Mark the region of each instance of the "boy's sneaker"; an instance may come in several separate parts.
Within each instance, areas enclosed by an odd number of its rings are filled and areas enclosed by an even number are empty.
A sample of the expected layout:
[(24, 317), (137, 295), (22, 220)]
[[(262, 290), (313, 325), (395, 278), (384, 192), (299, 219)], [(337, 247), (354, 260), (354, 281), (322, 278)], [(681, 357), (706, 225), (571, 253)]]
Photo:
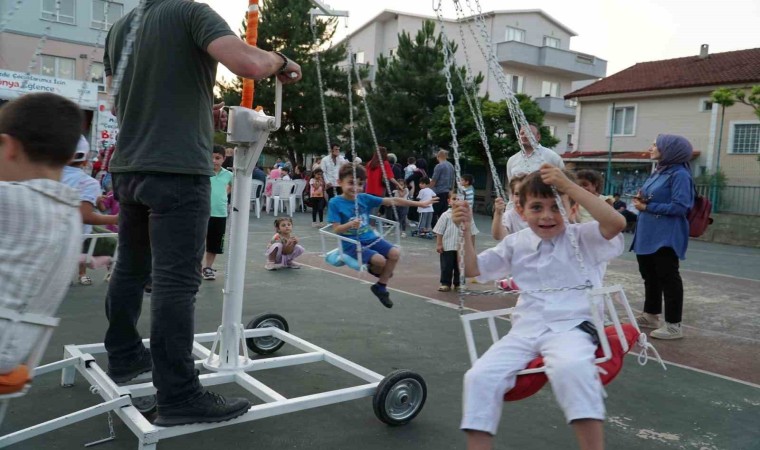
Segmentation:
[(682, 328), (680, 323), (673, 323), (665, 322), (665, 325), (655, 330), (650, 333), (650, 337), (657, 339), (669, 340), (676, 339), (681, 339), (685, 336), (683, 336)]
[(144, 373), (152, 371), (152, 359), (150, 350), (146, 349), (141, 356), (141, 357), (127, 365), (122, 367), (113, 367), (109, 364), (107, 372), (108, 376), (117, 384), (125, 383)]
[(401, 235), (400, 233), (401, 238), (407, 238), (407, 236), (406, 232), (401, 232)]
[(215, 280), (216, 276), (214, 270), (209, 267), (205, 267), (207, 268), (203, 268), (202, 273), (204, 281), (205, 280)]
[(228, 421), (242, 415), (247, 412), (251, 404), (247, 398), (229, 398), (207, 391), (197, 398), (179, 405), (166, 407), (158, 406), (158, 416), (153, 425), (166, 427), (199, 423), (212, 423)]
[(293, 269), (301, 269), (301, 264), (292, 261), (286, 265), (285, 266), (286, 268)]
[(653, 318), (653, 315), (643, 313), (636, 317), (636, 322), (639, 328), (645, 328), (658, 329), (663, 326), (662, 321), (657, 317)]
[(389, 297), (389, 292), (386, 290), (381, 291), (379, 286), (373, 284), (370, 288), (372, 292), (380, 301), (386, 308), (393, 308), (393, 303)]
[(265, 269), (269, 271), (274, 271), (283, 268), (283, 265), (281, 264), (275, 263), (270, 261), (265, 264)]
[(439, 292), (449, 292), (451, 291), (451, 287), (446, 285), (441, 285), (438, 289)]

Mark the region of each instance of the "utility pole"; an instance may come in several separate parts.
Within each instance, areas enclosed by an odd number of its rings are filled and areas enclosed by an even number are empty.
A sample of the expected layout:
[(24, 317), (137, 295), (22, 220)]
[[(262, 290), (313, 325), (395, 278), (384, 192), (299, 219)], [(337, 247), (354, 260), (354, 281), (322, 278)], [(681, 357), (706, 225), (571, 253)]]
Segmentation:
[(612, 103), (610, 126), (610, 133), (608, 153), (607, 167), (605, 181), (605, 194), (610, 196), (612, 188), (612, 179), (611, 181), (612, 173), (612, 157), (613, 139), (614, 133), (615, 111), (615, 102)]

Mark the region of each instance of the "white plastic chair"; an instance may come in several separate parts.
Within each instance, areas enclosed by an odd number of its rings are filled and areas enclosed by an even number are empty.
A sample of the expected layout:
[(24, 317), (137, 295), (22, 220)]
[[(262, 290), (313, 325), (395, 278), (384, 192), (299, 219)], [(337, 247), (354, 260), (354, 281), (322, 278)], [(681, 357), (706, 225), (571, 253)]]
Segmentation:
[[(276, 180), (267, 178), (263, 194), (265, 201), (265, 209), (268, 214), (272, 210), (274, 198), (275, 189), (277, 185), (282, 181), (278, 179)], [(266, 192), (269, 191), (269, 194)]]
[(252, 184), (251, 197), (252, 207), (255, 208), (257, 220), (260, 218), (261, 206), (261, 198), (263, 195), (265, 187), (264, 183), (260, 180), (253, 180)]
[(300, 204), (302, 213), (306, 211), (304, 201), (303, 195), (307, 184), (306, 180), (300, 179), (296, 179), (298, 180), (294, 180), (296, 187), (294, 195), (295, 195), (296, 207)]
[(295, 209), (295, 194), (296, 184), (292, 181), (280, 181), (274, 185), (272, 193), (273, 193), (274, 209), (274, 215), (277, 216), (280, 208), (285, 211), (287, 206), (289, 216), (292, 217)]

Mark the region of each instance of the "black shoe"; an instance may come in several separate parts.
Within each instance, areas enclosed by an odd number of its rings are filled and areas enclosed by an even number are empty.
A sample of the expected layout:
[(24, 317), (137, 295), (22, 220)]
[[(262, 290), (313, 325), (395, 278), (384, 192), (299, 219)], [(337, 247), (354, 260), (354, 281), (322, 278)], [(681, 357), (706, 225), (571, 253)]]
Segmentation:
[(372, 285), (370, 289), (372, 292), (380, 301), (386, 308), (393, 308), (393, 303), (389, 297), (389, 293), (387, 290), (380, 292), (378, 285)]
[(212, 423), (228, 421), (246, 413), (251, 405), (250, 401), (245, 398), (227, 398), (206, 390), (204, 394), (194, 400), (175, 406), (163, 407), (158, 405), (158, 416), (153, 425), (166, 427), (199, 423)]
[(146, 349), (139, 359), (132, 361), (129, 365), (118, 367), (112, 367), (109, 363), (108, 372), (109, 377), (117, 384), (125, 383), (144, 373), (152, 371), (152, 359), (150, 350)]

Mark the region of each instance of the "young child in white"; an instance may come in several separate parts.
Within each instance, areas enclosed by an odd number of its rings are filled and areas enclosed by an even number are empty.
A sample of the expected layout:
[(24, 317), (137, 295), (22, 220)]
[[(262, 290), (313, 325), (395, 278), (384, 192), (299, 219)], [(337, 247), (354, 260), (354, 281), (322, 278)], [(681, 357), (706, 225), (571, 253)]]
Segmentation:
[[(594, 356), (596, 348), (591, 335), (577, 328), (582, 322), (591, 320), (590, 307), (585, 290), (522, 294), (513, 312), (511, 331), (488, 350), (465, 375), (462, 428), (467, 434), (468, 449), (490, 449), (499, 424), (504, 394), (514, 386), (516, 374), (538, 355), (544, 356), (546, 372), (557, 400), (574, 430), (581, 450), (598, 450), (603, 448), (603, 422), (605, 412), (601, 385), (597, 377)], [(560, 169), (544, 164), (539, 171), (526, 177), (520, 188), (520, 201), (516, 207), (530, 228), (508, 236), (495, 247), (477, 255), (469, 239), (464, 239), (466, 276), (477, 276), (480, 282), (499, 279), (512, 273), (518, 286), (524, 290), (578, 286), (590, 281), (595, 288), (601, 286), (602, 265), (621, 254), (624, 242), (621, 232), (625, 227), (625, 219), (603, 201), (569, 180)], [(597, 221), (565, 226), (550, 185), (561, 191), (566, 210), (575, 210), (567, 198), (588, 209)], [(465, 234), (469, 234), (471, 212), (466, 202), (457, 202), (453, 212), (454, 222), (465, 224)], [(583, 272), (578, 264), (570, 238), (571, 233), (578, 244), (587, 272)]]
[(520, 184), (525, 177), (523, 174), (510, 178), (509, 187), (510, 193), (509, 204), (506, 204), (503, 199), (499, 198), (495, 199), (495, 205), (492, 223), (492, 235), (495, 240), (499, 241), (508, 235), (522, 230), (528, 227), (527, 223), (525, 222), (517, 211), (515, 206), (519, 201), (519, 188)]
[[(462, 233), (457, 225), (452, 222), (452, 210), (449, 209), (441, 215), (434, 228), (437, 242), (436, 249), (440, 256), (440, 286), (437, 291), (446, 292), (451, 291), (453, 285), (456, 290), (460, 285), (460, 275), (458, 253), (460, 238)], [(451, 192), (448, 199), (450, 207), (457, 200), (457, 193)], [(472, 223), (469, 234), (473, 237), (479, 233)]]
[(407, 161), (408, 165), (404, 168), (404, 178), (405, 180), (409, 178), (414, 172), (417, 168), (416, 163), (415, 165), (416, 160), (413, 156), (409, 157)]
[(294, 261), (299, 256), (304, 253), (304, 248), (298, 244), (299, 240), (298, 237), (292, 234), (293, 228), (292, 218), (287, 217), (282, 217), (275, 219), (274, 224), (276, 232), (272, 238), (265, 253), (267, 257), (266, 270), (275, 270), (283, 268), (300, 269), (300, 265)]
[[(418, 232), (420, 235), (431, 232), (431, 227), (434, 209), (431, 204), (430, 206), (418, 207), (419, 219)], [(430, 180), (428, 177), (424, 177), (419, 180), (420, 191), (417, 198), (419, 202), (427, 202), (435, 197), (435, 192), (429, 188)]]

